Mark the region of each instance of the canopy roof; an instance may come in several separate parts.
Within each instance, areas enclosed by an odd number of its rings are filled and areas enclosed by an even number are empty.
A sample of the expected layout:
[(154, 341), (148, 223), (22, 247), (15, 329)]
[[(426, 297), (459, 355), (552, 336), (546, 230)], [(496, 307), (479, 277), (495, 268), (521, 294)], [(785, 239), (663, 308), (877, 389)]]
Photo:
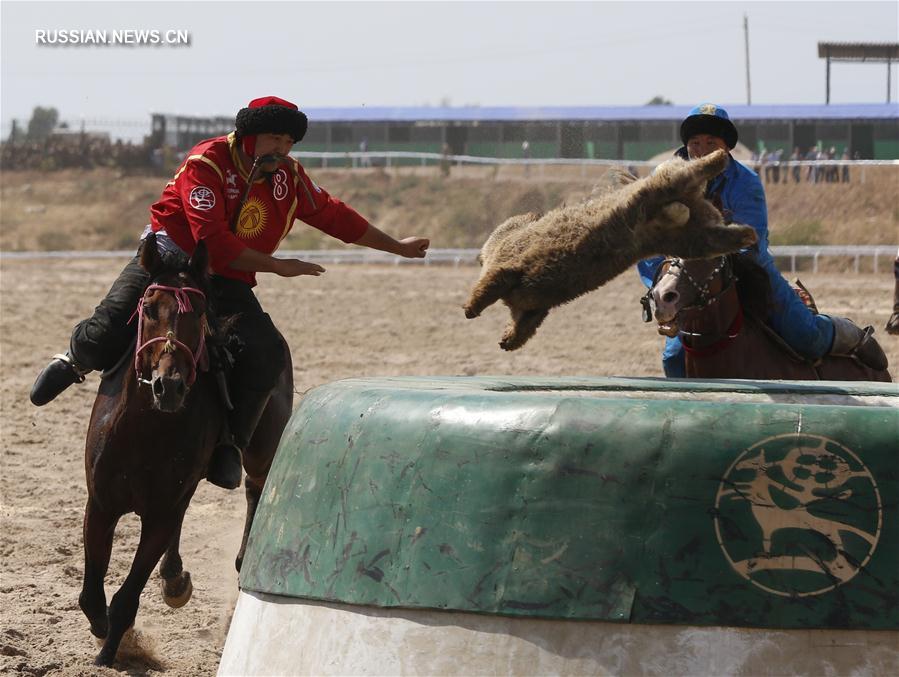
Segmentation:
[(871, 61), (876, 62), (899, 61), (899, 43), (846, 43), (818, 42), (818, 58), (828, 58), (832, 60), (849, 61)]
[[(500, 107), (484, 106), (445, 107), (435, 106), (401, 107), (349, 107), (303, 108), (311, 123), (322, 122), (376, 122), (380, 121), (433, 122), (475, 122), (605, 121), (614, 122), (681, 121), (688, 115), (693, 105), (644, 105), (640, 106), (541, 106), (527, 107), (505, 106)], [(882, 104), (871, 103), (849, 104), (792, 104), (752, 105), (723, 103), (731, 118), (744, 121), (787, 120), (850, 120), (854, 119), (879, 120), (899, 120), (899, 104), (892, 103)]]

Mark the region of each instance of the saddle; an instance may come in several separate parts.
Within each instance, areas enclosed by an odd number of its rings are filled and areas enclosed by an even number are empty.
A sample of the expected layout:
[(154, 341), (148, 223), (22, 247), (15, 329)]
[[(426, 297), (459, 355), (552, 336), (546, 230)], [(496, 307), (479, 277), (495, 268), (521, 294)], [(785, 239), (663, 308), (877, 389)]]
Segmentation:
[[(856, 334), (857, 344), (844, 353), (847, 345), (841, 343), (841, 351), (837, 351), (836, 347), (832, 347), (828, 354), (836, 356), (853, 358), (860, 364), (875, 370), (885, 370), (887, 366), (887, 360), (881, 347), (873, 337), (874, 330), (870, 326), (862, 329), (848, 319), (830, 317), (835, 324), (838, 320), (840, 324), (835, 326), (836, 335), (834, 339), (835, 345), (840, 338), (840, 325), (846, 325), (852, 326)], [(815, 368), (816, 372), (824, 357), (814, 360), (801, 356), (786, 343), (767, 323), (765, 318), (752, 317), (760, 327), (777, 346), (794, 361), (803, 362)], [(792, 282), (791, 286), (803, 303), (814, 314), (819, 314), (818, 308), (811, 294), (798, 278)], [(883, 366), (877, 365), (876, 360), (883, 360)], [(860, 354), (862, 350), (866, 351), (865, 355)]]
[[(793, 349), (768, 323), (767, 318), (761, 317), (744, 310), (754, 321), (758, 326), (779, 349), (795, 362), (807, 364), (816, 367), (819, 361), (814, 361), (802, 356)], [(819, 314), (819, 310), (811, 294), (799, 279), (800, 278), (796, 278), (789, 284), (800, 299), (813, 314)]]
[(798, 354), (768, 323), (766, 318), (758, 317), (753, 314), (747, 312), (757, 325), (779, 349), (795, 362), (806, 364), (816, 367), (819, 361), (813, 361)]

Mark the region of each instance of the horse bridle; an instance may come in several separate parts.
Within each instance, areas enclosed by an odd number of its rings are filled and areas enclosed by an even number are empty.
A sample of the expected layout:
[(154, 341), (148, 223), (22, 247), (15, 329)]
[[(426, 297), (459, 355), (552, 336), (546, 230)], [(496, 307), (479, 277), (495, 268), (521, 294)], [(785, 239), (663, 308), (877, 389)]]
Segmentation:
[[(205, 357), (206, 349), (206, 343), (205, 339), (206, 331), (205, 322), (201, 322), (201, 328), (199, 341), (195, 351), (177, 338), (178, 320), (181, 314), (192, 311), (193, 307), (188, 294), (193, 293), (198, 295), (205, 300), (206, 296), (202, 290), (192, 287), (179, 287), (157, 284), (150, 284), (139, 301), (135, 313), (138, 317), (137, 338), (137, 346), (135, 350), (134, 363), (136, 375), (138, 383), (152, 385), (152, 381), (142, 377), (139, 360), (142, 351), (155, 343), (166, 342), (162, 350), (167, 353), (173, 353), (177, 350), (181, 350), (189, 356), (191, 369), (190, 376), (185, 385), (190, 388), (196, 378), (198, 366)], [(170, 292), (174, 294), (178, 304), (178, 315), (175, 319), (173, 329), (167, 332), (165, 336), (158, 336), (142, 342), (143, 316), (144, 303), (149, 293), (156, 290)]]
[[(678, 311), (678, 317), (684, 310), (688, 312), (702, 310), (718, 301), (726, 294), (730, 292), (731, 286), (735, 284), (737, 279), (730, 266), (730, 258), (722, 254), (717, 264), (712, 270), (701, 282), (697, 282), (683, 264), (683, 259), (678, 257), (670, 257), (663, 260), (656, 270), (652, 285), (644, 296), (640, 300), (642, 308), (642, 316), (645, 323), (652, 320), (653, 292), (662, 277), (667, 274), (673, 268), (680, 268), (678, 276), (683, 275), (690, 284), (697, 292), (697, 300), (689, 306), (685, 306)], [(723, 287), (721, 291), (713, 295), (710, 290), (712, 281), (724, 270), (729, 270), (731, 274), (727, 285)], [(690, 335), (699, 335), (682, 331), (678, 333)], [(667, 270), (664, 264), (668, 264)]]
[[(690, 309), (699, 308), (704, 308), (717, 300), (723, 291), (716, 295), (712, 295), (710, 289), (711, 284), (718, 274), (727, 268), (729, 260), (727, 256), (721, 256), (718, 263), (706, 277), (698, 284), (683, 263), (683, 259), (677, 258), (668, 259), (670, 262), (669, 270), (673, 267), (680, 268), (682, 274), (694, 289), (698, 292), (697, 301), (686, 308)], [(731, 283), (735, 279), (731, 276)]]

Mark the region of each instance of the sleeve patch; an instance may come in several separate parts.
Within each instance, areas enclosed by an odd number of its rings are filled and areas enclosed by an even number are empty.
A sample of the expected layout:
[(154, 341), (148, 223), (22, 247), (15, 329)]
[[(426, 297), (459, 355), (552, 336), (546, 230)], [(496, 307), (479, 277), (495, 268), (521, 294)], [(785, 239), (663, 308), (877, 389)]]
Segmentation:
[(216, 203), (215, 193), (209, 188), (205, 186), (195, 186), (190, 193), (189, 198), (190, 205), (196, 210), (205, 211), (212, 209)]

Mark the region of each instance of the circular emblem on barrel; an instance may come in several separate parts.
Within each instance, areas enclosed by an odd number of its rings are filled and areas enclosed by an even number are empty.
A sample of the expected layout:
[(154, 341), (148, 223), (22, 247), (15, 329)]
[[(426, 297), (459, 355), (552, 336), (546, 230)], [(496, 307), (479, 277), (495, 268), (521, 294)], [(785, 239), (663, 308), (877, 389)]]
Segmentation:
[(765, 591), (782, 596), (806, 596), (827, 592), (851, 580), (868, 562), (876, 549), (882, 526), (882, 504), (874, 478), (855, 453), (834, 440), (812, 434), (792, 433), (767, 438), (747, 449), (731, 464), (720, 483), (716, 499), (715, 524), (718, 541), (726, 558), (737, 573)]

